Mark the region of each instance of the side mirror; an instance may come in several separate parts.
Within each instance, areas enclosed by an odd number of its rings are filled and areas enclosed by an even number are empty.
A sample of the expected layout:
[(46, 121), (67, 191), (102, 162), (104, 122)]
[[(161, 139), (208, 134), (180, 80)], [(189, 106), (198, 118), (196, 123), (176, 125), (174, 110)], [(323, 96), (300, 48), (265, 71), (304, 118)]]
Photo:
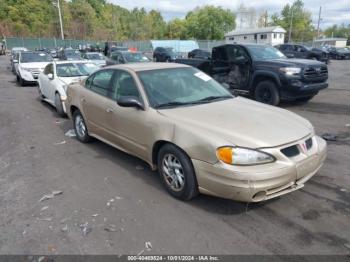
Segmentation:
[(15, 59), (14, 58), (13, 63), (18, 63), (18, 61), (19, 60)]
[(246, 57), (242, 56), (238, 57), (237, 57), (235, 61), (235, 64), (242, 65), (246, 64), (248, 61), (248, 59)]
[(122, 96), (117, 99), (117, 104), (122, 107), (133, 107), (139, 109), (144, 110), (144, 106), (137, 97), (133, 96)]
[(53, 74), (51, 73), (50, 72), (47, 76), (49, 80), (53, 80), (54, 78)]

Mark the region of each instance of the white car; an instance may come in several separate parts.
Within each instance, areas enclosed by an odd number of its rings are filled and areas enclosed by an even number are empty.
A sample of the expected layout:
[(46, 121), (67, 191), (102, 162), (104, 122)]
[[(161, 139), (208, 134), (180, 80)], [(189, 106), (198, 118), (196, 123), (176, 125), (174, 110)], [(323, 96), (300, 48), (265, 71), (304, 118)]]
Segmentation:
[(106, 59), (101, 53), (95, 52), (88, 52), (82, 55), (84, 59), (88, 60), (96, 64), (97, 66), (102, 67), (106, 66)]
[(92, 62), (82, 61), (53, 61), (46, 66), (43, 72), (39, 75), (38, 82), (39, 96), (40, 94), (41, 99), (47, 102), (55, 107), (58, 113), (62, 117), (66, 115), (66, 111), (65, 102), (67, 97), (66, 93), (68, 85), (74, 82), (78, 82), (84, 79), (92, 73), (100, 68)]
[(39, 75), (44, 69), (47, 65), (49, 63), (53, 61), (52, 57), (48, 54), (43, 52), (35, 52), (27, 51), (18, 53), (18, 58), (14, 60), (15, 66), (16, 77), (18, 82), (23, 86), (27, 83), (36, 83)]

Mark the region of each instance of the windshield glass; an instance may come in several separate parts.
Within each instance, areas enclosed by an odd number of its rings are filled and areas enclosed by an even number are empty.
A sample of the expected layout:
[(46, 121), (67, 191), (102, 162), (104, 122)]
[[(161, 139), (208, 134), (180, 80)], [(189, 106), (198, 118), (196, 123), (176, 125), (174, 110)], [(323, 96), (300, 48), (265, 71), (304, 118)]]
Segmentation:
[(286, 58), (279, 50), (273, 47), (267, 46), (261, 46), (257, 45), (255, 46), (247, 46), (248, 49), (255, 60), (269, 60), (273, 59)]
[(22, 53), (21, 56), (21, 63), (41, 62), (49, 62), (53, 60), (51, 56), (45, 53)]
[(174, 48), (165, 48), (165, 50), (166, 50), (168, 54), (175, 56), (176, 54), (173, 49)]
[(81, 58), (81, 53), (77, 50), (65, 50), (65, 56), (70, 59), (75, 59), (80, 60)]
[(341, 52), (349, 52), (349, 49), (345, 48), (339, 48), (338, 51)]
[(70, 77), (87, 76), (99, 69), (99, 67), (94, 64), (90, 63), (67, 63), (65, 64), (57, 64), (56, 66), (57, 76), (60, 77)]
[(96, 53), (92, 54), (86, 54), (86, 57), (91, 60), (102, 60), (104, 59), (102, 54)]
[(150, 60), (145, 56), (141, 53), (125, 53), (124, 56), (127, 61), (131, 63), (136, 62), (149, 62)]
[(157, 108), (198, 104), (207, 103), (224, 99), (234, 98), (225, 88), (209, 76), (195, 68), (187, 67), (189, 68), (178, 68), (154, 70), (138, 72), (138, 75), (143, 85), (148, 97), (150, 103), (152, 107)]

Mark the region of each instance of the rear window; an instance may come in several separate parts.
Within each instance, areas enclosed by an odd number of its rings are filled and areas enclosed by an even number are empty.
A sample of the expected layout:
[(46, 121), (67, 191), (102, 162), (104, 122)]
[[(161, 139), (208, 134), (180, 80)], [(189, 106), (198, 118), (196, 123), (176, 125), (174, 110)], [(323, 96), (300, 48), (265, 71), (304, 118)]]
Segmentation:
[(51, 56), (45, 53), (22, 53), (21, 56), (21, 62), (23, 63), (40, 62), (51, 62), (53, 60)]

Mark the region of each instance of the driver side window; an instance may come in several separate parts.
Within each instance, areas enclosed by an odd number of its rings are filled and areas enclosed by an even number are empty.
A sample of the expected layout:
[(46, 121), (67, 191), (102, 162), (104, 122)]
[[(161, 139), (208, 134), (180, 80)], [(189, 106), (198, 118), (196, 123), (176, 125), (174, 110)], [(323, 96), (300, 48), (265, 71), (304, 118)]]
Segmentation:
[(120, 97), (125, 96), (130, 96), (135, 97), (141, 101), (141, 97), (138, 89), (134, 79), (131, 74), (125, 71), (118, 70), (114, 79), (112, 84), (111, 97), (113, 100), (117, 101)]
[(49, 64), (45, 67), (44, 72), (45, 75), (52, 74), (53, 74), (53, 64)]

